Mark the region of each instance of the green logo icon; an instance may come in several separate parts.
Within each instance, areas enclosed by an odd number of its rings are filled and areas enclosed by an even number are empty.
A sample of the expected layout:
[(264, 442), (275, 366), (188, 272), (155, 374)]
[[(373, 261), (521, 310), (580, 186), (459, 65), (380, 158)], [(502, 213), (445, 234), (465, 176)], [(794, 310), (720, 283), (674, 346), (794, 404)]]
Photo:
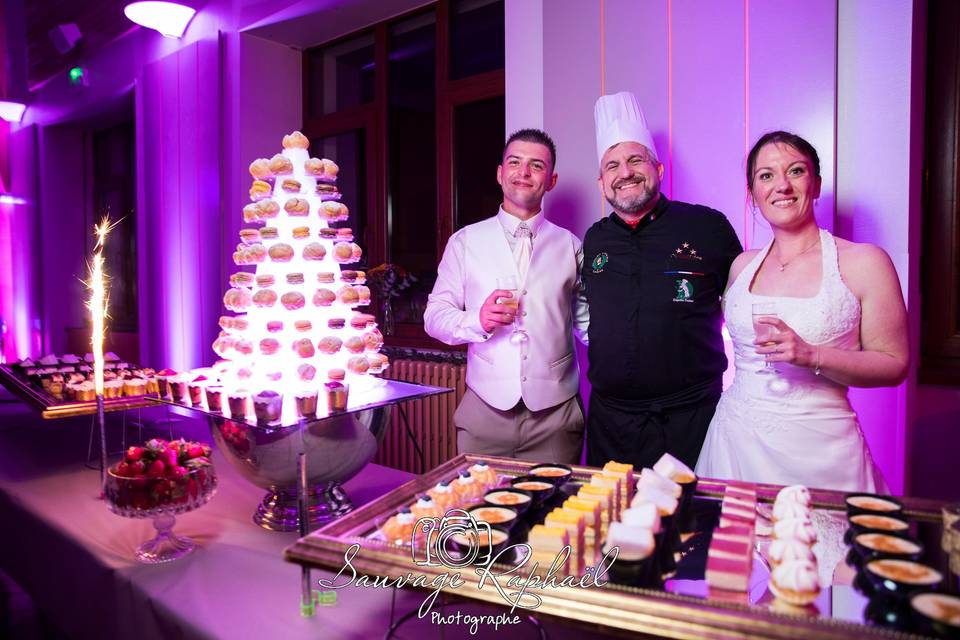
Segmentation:
[(598, 273), (602, 272), (605, 266), (609, 260), (609, 255), (605, 252), (601, 252), (593, 259), (592, 264), (592, 270), (594, 273)]
[(694, 289), (692, 284), (687, 278), (680, 278), (675, 281), (676, 291), (675, 297), (673, 299), (674, 302), (693, 302)]

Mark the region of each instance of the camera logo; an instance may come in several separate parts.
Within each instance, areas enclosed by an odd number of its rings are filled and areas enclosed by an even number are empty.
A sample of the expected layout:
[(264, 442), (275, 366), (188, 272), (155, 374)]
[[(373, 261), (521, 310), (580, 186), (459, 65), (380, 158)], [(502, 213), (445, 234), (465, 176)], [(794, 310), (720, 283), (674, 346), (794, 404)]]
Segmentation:
[[(412, 558), (414, 563), (419, 566), (443, 566), (456, 569), (478, 564), (482, 565), (490, 563), (494, 540), (493, 531), (489, 523), (476, 520), (463, 509), (450, 510), (444, 517), (425, 517), (418, 520), (411, 536)], [(423, 558), (417, 557), (420, 550), (426, 554)], [(451, 549), (455, 552), (452, 556)]]

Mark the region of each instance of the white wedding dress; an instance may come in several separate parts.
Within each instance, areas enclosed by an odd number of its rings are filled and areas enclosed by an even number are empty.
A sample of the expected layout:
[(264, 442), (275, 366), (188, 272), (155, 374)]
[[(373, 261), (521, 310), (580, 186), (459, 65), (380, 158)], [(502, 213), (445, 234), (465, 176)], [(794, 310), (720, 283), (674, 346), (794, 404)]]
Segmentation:
[(860, 302), (842, 281), (834, 237), (821, 228), (822, 280), (819, 292), (812, 299), (755, 295), (748, 290), (772, 243), (767, 245), (741, 272), (726, 294), (724, 316), (735, 350), (735, 375), (733, 383), (723, 394), (709, 428), (696, 469), (698, 476), (786, 485), (801, 484), (811, 487), (849, 491), (889, 492), (872, 459), (855, 414), (847, 399), (847, 387), (815, 374), (813, 370), (784, 363), (774, 363), (775, 373), (760, 374), (765, 359), (756, 350), (751, 308), (753, 303), (774, 303), (779, 317), (809, 344), (853, 350), (860, 350)]

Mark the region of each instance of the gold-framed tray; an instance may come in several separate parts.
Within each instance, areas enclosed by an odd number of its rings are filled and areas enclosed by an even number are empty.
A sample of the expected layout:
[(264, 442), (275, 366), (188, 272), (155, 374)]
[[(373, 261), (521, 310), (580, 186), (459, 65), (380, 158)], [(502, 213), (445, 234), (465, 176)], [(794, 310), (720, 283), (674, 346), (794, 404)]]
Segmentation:
[[(97, 409), (96, 400), (69, 400), (65, 394), (56, 395), (49, 392), (35, 380), (36, 376), (26, 376), (22, 367), (16, 364), (10, 365), (0, 365), (0, 384), (25, 403), (38, 410), (44, 419), (57, 419), (96, 414)], [(155, 406), (159, 400), (153, 395), (123, 396), (104, 399), (104, 410), (108, 412)]]
[[(589, 570), (563, 582), (561, 574), (541, 589), (524, 589), (524, 581), (531, 577), (522, 564), (526, 554), (519, 550), (506, 563), (483, 566), (451, 566), (449, 559), (427, 554), (428, 545), (407, 544), (384, 535), (386, 522), (399, 510), (416, 502), (419, 495), (481, 462), (496, 471), (498, 486), (509, 486), (510, 480), (528, 474), (537, 463), (494, 457), (463, 454), (401, 486), (378, 499), (297, 541), (285, 550), (286, 561), (334, 572), (335, 577), (321, 584), (321, 588), (407, 586), (427, 593), (424, 607), (430, 607), (430, 594), (439, 591), (459, 599), (477, 600), (504, 607), (506, 613), (559, 618), (596, 631), (625, 636), (638, 634), (675, 638), (909, 638), (921, 636), (869, 623), (865, 610), (869, 600), (852, 583), (857, 574), (847, 565), (845, 493), (811, 489), (813, 520), (822, 530), (822, 542), (832, 542), (834, 548), (817, 554), (835, 565), (814, 605), (801, 608), (784, 606), (769, 593), (768, 539), (758, 535), (753, 553), (753, 567), (747, 592), (722, 591), (708, 587), (704, 578), (707, 551), (728, 482), (700, 478), (692, 501), (698, 526), (694, 533), (684, 536), (675, 576), (653, 589), (602, 580), (599, 586)], [(950, 573), (947, 558), (940, 548), (942, 531), (940, 501), (904, 498), (902, 516), (910, 521), (912, 535), (924, 542), (925, 562), (944, 574), (947, 592), (957, 593), (956, 576)], [(780, 486), (731, 483), (756, 490), (759, 513), (768, 512)], [(587, 481), (598, 469), (573, 465), (568, 486)], [(517, 592), (528, 593), (517, 603)], [(539, 570), (540, 584), (546, 576)]]

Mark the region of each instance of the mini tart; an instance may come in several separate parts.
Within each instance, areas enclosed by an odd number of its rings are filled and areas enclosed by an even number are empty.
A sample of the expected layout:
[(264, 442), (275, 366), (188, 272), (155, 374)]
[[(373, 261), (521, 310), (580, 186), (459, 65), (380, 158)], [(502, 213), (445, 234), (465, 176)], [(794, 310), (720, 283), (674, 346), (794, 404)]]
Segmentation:
[(323, 307), (332, 305), (337, 298), (336, 294), (329, 289), (323, 288), (319, 288), (315, 293), (312, 299), (313, 305)]
[(305, 260), (312, 261), (319, 261), (323, 260), (327, 252), (325, 247), (320, 243), (315, 242), (307, 244), (303, 249), (302, 255)]
[(293, 167), (291, 162), (281, 154), (276, 154), (268, 161), (268, 166), (274, 175), (285, 175), (293, 173)]
[(299, 198), (289, 198), (284, 205), (284, 210), (291, 216), (306, 216), (309, 212), (309, 204), (307, 200)]

